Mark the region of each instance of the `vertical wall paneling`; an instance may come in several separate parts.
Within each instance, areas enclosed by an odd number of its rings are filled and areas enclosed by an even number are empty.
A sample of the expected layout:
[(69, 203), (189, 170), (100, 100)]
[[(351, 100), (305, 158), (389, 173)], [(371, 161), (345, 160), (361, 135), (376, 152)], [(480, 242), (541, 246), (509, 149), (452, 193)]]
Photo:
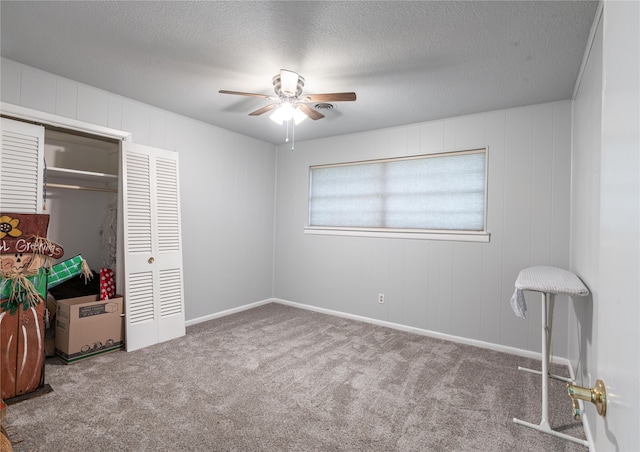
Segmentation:
[(120, 130), (122, 127), (122, 97), (114, 94), (109, 93), (108, 102), (108, 110), (107, 117), (108, 127)]
[[(435, 121), (424, 123), (420, 125), (419, 147), (418, 148), (420, 154), (430, 154), (444, 151), (444, 121), (440, 120), (441, 121)], [(409, 154), (414, 154), (410, 149)]]
[(427, 319), (426, 321), (427, 329), (433, 331), (442, 331), (440, 320), (440, 302), (442, 289), (441, 284), (441, 275), (445, 270), (444, 266), (440, 266), (441, 260), (441, 250), (442, 244), (439, 242), (428, 242), (428, 254), (425, 269), (427, 282), (426, 286), (425, 301), (427, 308)]
[[(360, 293), (362, 298), (359, 307), (359, 315), (372, 318), (386, 318), (387, 304), (380, 305), (377, 301), (377, 297), (379, 293), (388, 293), (389, 284), (390, 262), (391, 239), (376, 240), (374, 239), (368, 239), (368, 243), (361, 249), (361, 261), (362, 275)], [(389, 297), (389, 303), (391, 303), (391, 297)], [(328, 239), (332, 237), (325, 237)]]
[(386, 292), (384, 292), (385, 296), (385, 302), (382, 306), (386, 307), (386, 320), (394, 323), (403, 324), (403, 312), (406, 310), (405, 305), (405, 294), (406, 280), (404, 270), (408, 248), (414, 245), (414, 241), (404, 241), (398, 246), (391, 246), (389, 250), (389, 274)]
[(485, 138), (488, 145), (488, 174), (490, 175), (487, 186), (488, 194), (487, 217), (487, 229), (491, 234), (490, 245), (482, 247), (481, 277), (483, 282), (482, 287), (480, 317), (480, 339), (490, 343), (500, 343), (500, 336), (501, 313), (505, 301), (512, 294), (503, 291), (502, 278), (502, 267), (504, 231), (505, 153), (506, 113), (502, 111), (485, 114)]
[(484, 243), (468, 243), (458, 242), (453, 244), (453, 273), (451, 305), (451, 331), (453, 335), (475, 339), (480, 339), (480, 325), (478, 321), (481, 316), (481, 302), (483, 284), (482, 277), (482, 250), (485, 245)]
[(140, 144), (149, 145), (150, 116), (149, 112), (150, 108), (143, 104), (129, 99), (123, 98), (122, 105), (122, 128), (132, 133), (135, 142)]
[[(532, 153), (533, 149), (533, 108), (524, 108), (506, 111), (505, 147), (504, 220), (503, 263), (503, 285), (510, 297), (516, 277), (521, 269), (530, 266), (532, 215), (533, 169)], [(536, 294), (526, 293), (529, 311), (526, 320), (516, 319), (506, 299), (502, 306), (502, 317), (501, 328), (502, 340), (513, 346), (524, 349), (528, 347), (528, 336), (521, 333), (527, 330), (533, 320), (533, 328), (540, 328), (540, 301)], [(540, 349), (539, 343), (536, 350)]]
[(481, 147), (483, 147), (486, 142), (485, 138), (486, 128), (486, 115), (479, 116), (471, 115), (457, 118), (455, 122), (455, 149), (475, 149)]
[(440, 266), (440, 272), (438, 284), (438, 298), (434, 301), (438, 307), (438, 331), (449, 334), (451, 333), (452, 311), (452, 285), (454, 284), (453, 263), (453, 242), (440, 242), (433, 244), (434, 253), (437, 258), (435, 265)]
[(109, 96), (107, 92), (82, 84), (78, 84), (78, 95), (77, 118), (79, 120), (99, 125), (108, 126), (109, 100)]
[[(302, 239), (294, 246), (294, 250), (290, 258), (292, 263), (300, 268), (300, 272), (296, 275), (301, 283), (307, 290), (301, 287), (293, 294), (306, 303), (313, 305), (320, 304), (325, 305), (334, 303), (339, 306), (341, 301), (344, 300), (346, 291), (344, 285), (336, 289), (340, 292), (338, 298), (331, 298), (331, 291), (323, 290), (327, 285), (327, 270), (332, 265), (340, 265), (332, 254), (325, 256), (325, 259), (316, 258), (312, 260), (303, 258), (303, 256), (314, 255), (318, 254), (317, 249), (321, 248), (327, 241), (310, 241), (307, 237), (300, 234), (297, 238)], [(357, 276), (353, 271), (349, 272), (350, 276), (355, 279), (355, 283), (359, 286), (355, 296), (357, 297), (352, 300), (358, 313), (360, 308), (360, 302), (359, 297), (361, 293), (360, 286), (362, 267), (358, 257), (358, 261), (354, 268), (358, 270)], [(342, 283), (348, 285), (348, 283)]]
[[(327, 240), (312, 243), (305, 237), (305, 249), (309, 246), (317, 246), (328, 251), (326, 258), (312, 263), (305, 274), (305, 278), (309, 281), (309, 285), (313, 288), (308, 298), (315, 304), (324, 302), (330, 308), (341, 312), (345, 299), (357, 300), (358, 310), (362, 313), (362, 306), (367, 301), (359, 298), (361, 293), (361, 283), (367, 271), (363, 268), (361, 260), (364, 252), (367, 248), (366, 244), (358, 243), (351, 243), (347, 240), (339, 240), (335, 241)], [(351, 252), (347, 254), (342, 253), (346, 246)], [(315, 275), (323, 275), (316, 279)], [(318, 255), (320, 250), (314, 250)], [(345, 259), (341, 258), (345, 254)]]
[(531, 264), (536, 266), (540, 262), (550, 262), (551, 254), (551, 231), (553, 198), (552, 194), (553, 174), (553, 138), (554, 104), (545, 104), (534, 107), (533, 114), (533, 142), (532, 163), (534, 191), (532, 195), (531, 236), (530, 248), (531, 252)]
[[(537, 105), (533, 107), (532, 164), (531, 218), (530, 265), (539, 265), (551, 262), (551, 227), (553, 207), (552, 185), (553, 177), (553, 136), (554, 104), (549, 104)], [(541, 342), (541, 301), (539, 295), (531, 293), (529, 304), (530, 310), (528, 336), (528, 348), (537, 350)], [(562, 309), (566, 309), (566, 297), (559, 296), (554, 311), (554, 318)], [(563, 333), (565, 328), (558, 328), (554, 331), (557, 335)], [(556, 344), (552, 343), (555, 351)]]
[(443, 121), (443, 147), (445, 151), (452, 150), (456, 150), (457, 132), (458, 121), (452, 119), (447, 119)]
[(553, 187), (551, 222), (551, 230), (555, 232), (551, 237), (551, 262), (555, 265), (562, 268), (568, 268), (570, 257), (570, 225), (571, 209), (566, 207), (571, 204), (571, 154), (567, 153), (566, 149), (571, 147), (571, 130), (572, 124), (570, 103), (560, 103), (554, 105), (553, 142), (553, 156), (552, 171), (553, 177), (552, 181)]
[(0, 99), (1, 101), (18, 105), (20, 104), (21, 85), (21, 65), (9, 60), (0, 57)]
[[(564, 151), (571, 148), (571, 103), (560, 103), (554, 105), (552, 183), (552, 206), (550, 231), (554, 231), (550, 236), (550, 261), (552, 265), (566, 269), (570, 269), (570, 221), (571, 203), (571, 154)], [(556, 305), (554, 321), (559, 325), (569, 325), (570, 299), (565, 296), (560, 298)], [(554, 343), (554, 350), (558, 356), (568, 356), (569, 327), (556, 331), (556, 339)]]
[[(227, 188), (228, 192), (218, 191), (218, 202), (222, 202), (222, 197), (226, 197), (230, 204), (227, 208), (226, 212), (228, 216), (222, 217), (218, 222), (221, 228), (219, 230), (223, 232), (223, 236), (231, 240), (227, 243), (220, 243), (220, 253), (228, 257), (229, 267), (221, 272), (221, 277), (227, 278), (231, 276), (233, 269), (240, 265), (242, 261), (238, 253), (234, 252), (233, 243), (240, 239), (241, 235), (238, 229), (240, 225), (236, 222), (240, 217), (240, 211), (239, 200), (241, 195), (238, 176), (240, 171), (239, 166), (239, 154), (235, 153), (227, 157), (226, 164), (226, 174), (218, 174), (221, 179), (220, 190)], [(235, 288), (223, 285), (224, 289), (219, 293), (224, 297), (231, 296)]]
[(77, 90), (78, 92), (77, 84), (65, 78), (57, 77), (56, 82), (56, 114), (65, 117), (77, 119)]
[(427, 271), (429, 259), (429, 243), (425, 241), (420, 241), (416, 240), (404, 245), (404, 260), (402, 270), (403, 285), (402, 287), (403, 305), (401, 321), (395, 321), (397, 323), (423, 329), (428, 329), (427, 320), (430, 314), (429, 305), (427, 298), (429, 278)]
[(156, 108), (149, 108), (149, 145), (155, 147), (166, 148), (165, 144), (166, 122), (166, 115), (164, 111)]
[[(274, 205), (275, 163), (274, 152), (263, 152), (261, 153), (250, 153), (247, 160), (250, 164), (247, 169), (251, 173), (247, 176), (250, 181), (247, 191), (247, 207), (246, 214), (249, 220), (247, 227), (247, 235), (250, 239), (247, 249), (248, 272), (255, 278), (255, 283), (248, 286), (247, 300), (261, 300), (264, 296), (261, 292), (263, 287), (273, 288), (273, 252)], [(255, 193), (260, 193), (261, 199), (256, 204)], [(264, 252), (265, 247), (269, 248), (271, 252)], [(256, 253), (255, 250), (264, 250)]]
[[(293, 218), (302, 213), (289, 207), (289, 201), (281, 194), (286, 193), (296, 193), (295, 179), (289, 176), (285, 178), (282, 173), (289, 175), (296, 172), (292, 156), (293, 153), (286, 153), (280, 145), (277, 149), (277, 156), (275, 212), (275, 216), (278, 220), (274, 232), (274, 250), (278, 249), (274, 254), (274, 294), (284, 299), (293, 300), (300, 300), (294, 292), (296, 285), (286, 283), (288, 279), (299, 280), (302, 276), (302, 269), (300, 265), (292, 265), (295, 246), (294, 241), (303, 241), (295, 234), (296, 224)], [(287, 246), (278, 246), (283, 243), (287, 243)], [(309, 189), (300, 187), (300, 189)]]
[(409, 155), (417, 149), (420, 150), (419, 153), (424, 153), (421, 149), (421, 128), (419, 124), (414, 124), (406, 127), (407, 133), (407, 139), (405, 151), (405, 155)]
[(20, 100), (21, 106), (45, 112), (54, 114), (56, 106), (56, 76), (27, 66), (22, 66), (21, 77), (21, 95)]
[[(395, 151), (403, 155), (407, 155), (409, 147), (408, 143), (409, 139), (409, 134), (410, 128), (406, 127), (398, 127), (389, 129), (389, 148), (387, 152), (391, 152)], [(415, 145), (412, 149), (416, 149)]]

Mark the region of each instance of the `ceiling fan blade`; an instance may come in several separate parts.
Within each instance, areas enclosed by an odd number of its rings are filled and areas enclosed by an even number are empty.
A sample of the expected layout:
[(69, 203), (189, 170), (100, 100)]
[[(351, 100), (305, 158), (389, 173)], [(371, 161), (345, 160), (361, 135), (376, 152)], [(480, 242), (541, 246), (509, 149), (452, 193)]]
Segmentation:
[(283, 69), (281, 69), (280, 76), (281, 88), (281, 92), (288, 96), (295, 96), (297, 92), (298, 86), (299, 75), (297, 73)]
[(305, 95), (300, 99), (305, 102), (328, 102), (351, 101), (356, 101), (356, 93), (352, 92), (345, 92), (343, 93), (312, 94)]
[(219, 93), (224, 94), (240, 95), (245, 96), (258, 97), (273, 100), (278, 99), (273, 96), (266, 95), (262, 94), (250, 93), (234, 91), (223, 90), (219, 90)]
[(268, 105), (257, 110), (248, 114), (251, 116), (257, 116), (274, 109), (281, 105), (279, 104), (281, 103), (275, 103)]
[(299, 108), (310, 118), (314, 120), (316, 120), (324, 118), (325, 116), (321, 113), (315, 110), (309, 106), (304, 104), (299, 104), (298, 107)]

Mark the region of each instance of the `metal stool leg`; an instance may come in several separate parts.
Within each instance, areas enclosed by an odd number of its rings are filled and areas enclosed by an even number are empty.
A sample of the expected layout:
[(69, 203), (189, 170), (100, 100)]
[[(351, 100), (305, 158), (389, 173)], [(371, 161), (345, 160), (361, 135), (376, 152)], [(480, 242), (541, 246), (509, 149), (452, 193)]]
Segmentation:
[[(575, 443), (588, 446), (588, 442), (584, 440), (552, 430), (549, 423), (548, 403), (550, 350), (552, 335), (553, 312), (555, 300), (555, 294), (547, 293), (542, 293), (542, 327), (541, 331), (542, 341), (542, 369), (540, 373), (542, 377), (542, 395), (541, 399), (542, 411), (541, 421), (539, 425), (534, 424), (514, 418), (513, 422)], [(519, 367), (520, 370), (532, 371), (529, 369)]]
[(540, 427), (546, 429), (550, 429), (548, 409), (548, 378), (549, 372), (550, 350), (552, 327), (552, 322), (554, 303), (554, 294), (544, 293), (542, 295), (542, 417)]

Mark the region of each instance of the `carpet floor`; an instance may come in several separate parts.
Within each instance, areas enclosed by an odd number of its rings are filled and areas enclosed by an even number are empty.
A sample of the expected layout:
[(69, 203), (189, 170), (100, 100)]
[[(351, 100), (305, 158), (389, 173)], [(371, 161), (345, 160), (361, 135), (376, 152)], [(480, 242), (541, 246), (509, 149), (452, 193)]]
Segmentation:
[[(25, 451), (577, 451), (586, 452), (588, 448), (512, 423), (514, 417), (537, 424), (541, 416), (540, 376), (516, 370), (518, 365), (539, 369), (539, 361), (400, 331), (352, 320), (273, 303), (189, 327), (184, 337), (133, 352), (113, 352), (67, 366), (54, 359), (47, 359), (46, 380), (53, 392), (9, 406), (5, 426), (16, 452)], [(550, 422), (553, 429), (584, 439), (582, 425), (571, 418), (571, 406), (564, 383), (550, 379)], [(567, 376), (566, 367), (552, 366), (552, 372)]]

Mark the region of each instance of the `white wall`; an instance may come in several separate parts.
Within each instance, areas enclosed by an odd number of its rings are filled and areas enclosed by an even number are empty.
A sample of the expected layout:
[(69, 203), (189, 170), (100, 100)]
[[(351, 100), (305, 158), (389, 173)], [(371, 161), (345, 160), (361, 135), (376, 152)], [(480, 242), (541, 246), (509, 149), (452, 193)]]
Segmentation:
[(2, 101), (132, 133), (135, 143), (173, 150), (179, 152), (183, 243), (186, 320), (195, 319), (272, 297), (275, 152), (273, 145), (200, 122), (5, 59), (0, 59), (1, 76), (0, 97)]
[[(485, 113), (363, 133), (297, 143), (293, 152), (288, 145), (279, 146), (277, 168), (275, 296), (281, 299), (451, 335), (533, 351), (541, 351), (539, 295), (527, 294), (529, 310), (527, 320), (516, 318), (509, 305), (518, 271), (531, 265), (551, 265), (567, 268), (569, 263), (569, 228), (571, 113), (571, 102), (559, 102)], [(303, 235), (307, 218), (308, 165), (477, 148), (489, 146), (488, 229), (492, 234), (490, 243), (444, 242), (421, 240)], [(568, 304), (566, 297), (557, 297), (553, 354), (566, 357)], [(377, 302), (377, 293), (385, 293), (385, 305)]]

